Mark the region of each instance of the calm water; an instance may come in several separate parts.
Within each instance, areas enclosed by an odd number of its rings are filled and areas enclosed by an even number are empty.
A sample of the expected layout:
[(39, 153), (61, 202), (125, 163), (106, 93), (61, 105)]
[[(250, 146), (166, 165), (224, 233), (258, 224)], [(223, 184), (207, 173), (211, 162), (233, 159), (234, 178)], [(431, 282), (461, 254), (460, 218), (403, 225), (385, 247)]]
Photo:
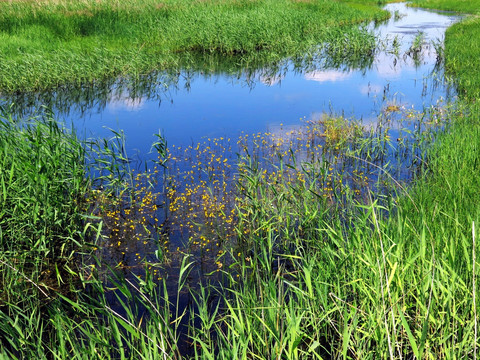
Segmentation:
[[(458, 17), (408, 8), (403, 4), (392, 4), (385, 7), (394, 14), (388, 22), (377, 27), (371, 25), (370, 30), (378, 34), (381, 51), (377, 52), (367, 68), (355, 69), (341, 64), (336, 68), (327, 68), (321, 59), (315, 62), (317, 67), (306, 70), (295, 68), (293, 62), (287, 61), (274, 72), (269, 69), (260, 69), (252, 72), (240, 71), (233, 75), (222, 74), (212, 75), (184, 72), (169, 74), (154, 74), (139, 92), (142, 96), (129, 96), (128, 87), (117, 81), (109, 88), (73, 93), (78, 98), (75, 103), (61, 92), (56, 95), (56, 111), (87, 136), (111, 136), (109, 128), (125, 131), (128, 152), (133, 158), (138, 153), (141, 158), (147, 157), (155, 134), (160, 130), (166, 136), (169, 146), (182, 147), (220, 137), (236, 139), (239, 135), (267, 131), (279, 136), (326, 112), (362, 119), (364, 123), (376, 123), (381, 110), (392, 105), (420, 110), (424, 107), (436, 104), (439, 100), (452, 96), (443, 81), (442, 70), (438, 63), (435, 43), (441, 44), (446, 30)], [(137, 266), (137, 271), (142, 272), (142, 257), (154, 262), (157, 245), (149, 241), (137, 241), (126, 232), (126, 236), (108, 239), (105, 257), (115, 264), (121, 263), (127, 266)], [(171, 228), (167, 238), (170, 251), (181, 257), (178, 248), (189, 234), (183, 230)], [(201, 255), (196, 260), (207, 273), (215, 266), (210, 257)], [(416, 41), (422, 45), (416, 54), (410, 49)], [(174, 215), (157, 214), (161, 223)], [(183, 185), (179, 184), (179, 192)]]
[[(365, 122), (374, 122), (382, 108), (391, 104), (421, 109), (451, 95), (447, 86), (443, 84), (442, 70), (437, 65), (437, 54), (433, 43), (440, 44), (443, 40), (445, 29), (459, 18), (452, 15), (408, 8), (403, 4), (390, 4), (385, 7), (394, 14), (388, 22), (376, 27), (372, 25), (368, 28), (379, 36), (382, 50), (366, 62), (368, 68), (352, 68), (346, 65), (339, 64), (334, 68), (329, 67), (325, 61), (316, 61), (314, 66), (307, 70), (295, 69), (292, 62), (287, 60), (273, 71), (269, 69), (259, 69), (252, 71), (235, 71), (235, 75), (193, 73), (184, 71), (171, 74), (156, 74), (148, 79), (141, 90), (132, 91), (120, 81), (95, 89), (75, 89), (71, 91), (63, 90), (54, 94), (24, 94), (7, 102), (15, 101), (24, 113), (38, 108), (42, 104), (48, 104), (57, 116), (74, 125), (80, 133), (88, 137), (99, 137), (112, 135), (107, 128), (125, 131), (129, 156), (148, 157), (151, 144), (159, 130), (166, 136), (168, 143), (182, 146), (195, 143), (209, 137), (237, 137), (242, 132), (249, 133), (274, 130), (280, 126), (297, 126), (301, 118), (312, 119), (324, 112), (338, 114), (361, 119)], [(409, 50), (419, 33), (423, 33), (422, 50), (417, 57)]]

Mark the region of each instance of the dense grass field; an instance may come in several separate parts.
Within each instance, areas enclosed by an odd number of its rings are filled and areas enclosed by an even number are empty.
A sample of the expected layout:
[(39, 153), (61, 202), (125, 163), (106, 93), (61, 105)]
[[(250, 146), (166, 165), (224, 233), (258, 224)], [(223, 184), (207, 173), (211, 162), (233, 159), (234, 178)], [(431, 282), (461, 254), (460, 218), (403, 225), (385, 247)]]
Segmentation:
[(478, 17), (472, 17), (458, 24), (456, 24), (447, 32), (446, 45), (446, 70), (457, 80), (458, 86), (458, 90), (462, 96), (467, 97), (473, 100), (477, 100), (480, 96), (480, 76), (478, 70), (480, 55), (480, 45), (477, 40), (480, 35), (480, 21)]
[[(213, 153), (210, 145), (194, 150), (209, 162), (198, 172), (211, 178), (210, 192), (197, 192), (197, 188), (182, 188), (174, 182), (181, 168), (173, 167), (175, 154), (160, 137), (155, 147), (159, 153), (158, 172), (133, 176), (122, 154), (121, 133), (108, 142), (82, 142), (47, 115), (18, 124), (2, 109), (0, 133), (1, 168), (0, 176), (0, 358), (25, 359), (389, 359), (475, 359), (478, 352), (478, 245), (480, 213), (480, 154), (479, 63), (476, 18), (469, 18), (447, 30), (445, 63), (460, 92), (456, 103), (416, 115), (422, 122), (402, 146), (384, 130), (370, 130), (341, 118), (326, 118), (284, 143), (265, 134), (238, 140), (243, 150), (238, 158), (233, 187), (221, 187), (232, 160)], [(160, 279), (156, 273), (170, 257), (159, 241), (157, 264), (146, 264), (142, 276), (122, 277), (120, 264), (107, 266), (91, 255), (102, 242), (102, 226), (108, 227), (120, 214), (153, 206), (150, 184), (170, 173), (173, 177), (165, 185), (171, 212), (189, 211), (195, 205), (213, 227), (199, 228), (198, 239), (206, 252), (212, 239), (222, 244), (220, 256), (210, 257), (218, 280), (193, 286), (189, 283), (196, 265), (194, 256), (185, 249), (176, 278)], [(115, 25), (110, 16), (139, 4), (138, 12), (154, 9), (154, 3), (39, 3), (13, 3), (10, 19), (12, 29), (19, 33), (22, 20), (33, 44), (40, 39), (32, 19), (52, 16), (61, 9), (97, 9), (112, 7), (97, 16)], [(245, 10), (269, 4), (269, 11), (279, 11), (283, 6), (332, 9), (346, 4), (317, 2), (281, 2), (277, 10), (272, 3), (259, 1), (196, 3), (189, 8), (184, 1), (164, 2), (159, 12), (183, 5), (187, 16), (204, 6), (212, 17), (211, 5), (236, 14), (236, 5)], [(93, 38), (123, 41), (139, 36), (135, 29), (110, 29), (111, 33), (69, 37), (71, 22), (61, 23), (65, 16), (50, 18), (49, 27), (77, 46), (86, 46)], [(408, 162), (414, 180), (406, 185), (395, 180), (394, 171), (381, 160), (387, 151), (395, 153), (399, 163)], [(213, 197), (232, 192), (233, 217), (224, 208), (210, 207)], [(470, 2), (415, 2), (419, 5), (467, 11)], [(239, 52), (241, 37), (232, 46), (212, 45), (211, 51)], [(187, 307), (180, 304), (181, 293), (191, 296)], [(18, 50), (10, 43), (10, 67)], [(71, 78), (58, 75), (48, 86)], [(295, 43), (295, 37), (281, 39), (280, 44)], [(349, 23), (355, 17), (346, 9), (345, 21)], [(257, 47), (251, 42), (244, 47), (249, 51)], [(43, 51), (42, 42), (37, 42), (38, 55)], [(350, 2), (347, 9), (364, 7)], [(52, 34), (52, 47), (60, 45)], [(414, 114), (403, 114), (409, 122)], [(45, 13), (44, 6), (56, 9)], [(30, 86), (28, 75), (23, 86)], [(20, 89), (20, 82), (10, 89)]]
[(187, 54), (217, 54), (236, 57), (238, 62), (247, 63), (260, 60), (266, 63), (306, 51), (314, 44), (342, 42), (346, 36), (350, 39), (349, 44), (354, 45), (356, 39), (364, 36), (365, 32), (352, 25), (386, 18), (389, 14), (370, 4), (360, 4), (352, 2), (274, 0), (202, 1), (174, 0), (157, 1), (151, 0), (136, 0), (120, 2), (112, 0), (99, 1), (26, 1), (0, 2), (0, 90), (5, 91), (34, 90), (47, 88), (68, 83), (92, 82), (115, 76), (144, 74), (159, 69), (186, 67), (190, 66)]

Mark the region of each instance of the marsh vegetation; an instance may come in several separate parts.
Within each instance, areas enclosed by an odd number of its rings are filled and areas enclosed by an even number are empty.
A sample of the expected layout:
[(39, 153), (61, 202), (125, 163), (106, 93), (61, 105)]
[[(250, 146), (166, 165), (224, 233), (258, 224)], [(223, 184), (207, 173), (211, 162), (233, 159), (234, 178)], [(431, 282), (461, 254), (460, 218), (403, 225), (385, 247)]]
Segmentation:
[[(2, 108), (0, 120), (0, 202), (0, 358), (89, 359), (235, 359), (239, 358), (332, 359), (474, 358), (477, 353), (478, 232), (479, 210), (480, 122), (478, 104), (478, 68), (475, 17), (449, 28), (444, 52), (447, 75), (454, 78), (459, 98), (417, 110), (394, 102), (385, 104), (374, 121), (364, 121), (333, 113), (304, 119), (294, 126), (281, 124), (269, 131), (206, 139), (186, 145), (171, 144), (160, 132), (152, 146), (153, 158), (137, 167), (128, 156), (124, 133), (112, 130), (106, 139), (81, 139), (46, 110), (28, 119), (12, 116), (13, 108)], [(167, 63), (180, 53), (183, 61), (193, 51), (228, 54), (244, 60), (261, 49), (255, 39), (266, 39), (261, 50), (268, 59), (289, 55), (329, 32), (315, 21), (350, 24), (384, 14), (367, 2), (291, 2), (247, 1), (195, 2), (171, 1), (155, 4), (146, 2), (96, 3), (14, 2), (0, 16), (10, 32), (11, 55), (15, 53), (13, 35), (25, 30), (33, 43), (40, 39), (34, 27), (51, 24), (51, 47), (60, 46), (55, 35), (72, 45), (64, 59), (75, 61), (71, 71), (45, 53), (44, 43), (24, 45), (36, 55), (4, 59), (0, 71), (16, 74), (17, 63), (32, 70), (22, 78), (1, 77), (6, 92), (100, 79), (104, 76), (149, 71), (161, 63), (149, 59), (154, 54)], [(161, 17), (173, 30), (177, 20), (197, 19), (191, 33), (179, 31), (159, 46), (145, 35), (162, 24)], [(263, 33), (246, 35), (252, 13), (270, 18), (264, 11), (284, 14), (271, 25), (271, 38)], [(101, 57), (84, 57), (96, 67), (91, 72), (78, 61), (74, 48), (105, 52)], [(213, 24), (232, 24), (231, 16), (239, 23), (213, 40)], [(130, 50), (147, 62), (124, 62)], [(49, 69), (40, 79), (36, 62)], [(421, 33), (411, 51), (423, 47)], [(279, 40), (273, 29), (287, 36)], [(463, 50), (465, 41), (471, 41), (470, 49)], [(139, 53), (129, 43), (140, 45)], [(55, 50), (53, 57), (66, 55)], [(453, 9), (466, 10), (448, 2)], [(83, 38), (75, 32), (83, 28)], [(275, 44), (287, 51), (279, 53)]]
[[(59, 2), (53, 1), (31, 2), (17, 1), (0, 3), (0, 89), (10, 92), (43, 89), (65, 84), (97, 82), (116, 76), (148, 74), (156, 69), (178, 68), (179, 63), (189, 66), (189, 56), (201, 54), (217, 54), (228, 57), (233, 56), (246, 67), (254, 61), (272, 62), (302, 52), (319, 43), (330, 44), (335, 47), (341, 46), (344, 51), (360, 51), (362, 48), (347, 49), (357, 43), (353, 39), (363, 37), (364, 31), (353, 25), (372, 20), (380, 20), (388, 17), (388, 13), (372, 5), (360, 5), (356, 3), (322, 1), (306, 2), (286, 0), (203, 1), (195, 2), (180, 0), (156, 1), (148, 0), (121, 2), (109, 1)], [(345, 36), (353, 41), (342, 42)]]

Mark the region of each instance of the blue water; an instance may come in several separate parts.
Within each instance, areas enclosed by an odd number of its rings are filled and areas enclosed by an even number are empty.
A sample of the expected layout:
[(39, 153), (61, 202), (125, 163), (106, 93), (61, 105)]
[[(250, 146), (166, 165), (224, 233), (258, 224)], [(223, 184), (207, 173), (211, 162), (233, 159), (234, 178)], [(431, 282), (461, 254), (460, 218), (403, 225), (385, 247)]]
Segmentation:
[[(318, 69), (296, 70), (287, 59), (277, 74), (267, 76), (261, 68), (250, 75), (206, 75), (199, 73), (180, 72), (175, 81), (165, 81), (169, 76), (158, 76), (147, 95), (136, 97), (116, 83), (106, 89), (100, 99), (69, 99), (68, 94), (59, 93), (50, 100), (55, 116), (73, 124), (84, 137), (103, 137), (112, 135), (108, 128), (124, 131), (129, 156), (148, 157), (155, 133), (162, 132), (170, 145), (174, 144), (182, 146), (215, 137), (236, 137), (242, 132), (249, 133), (265, 131), (282, 125), (297, 126), (302, 118), (311, 119), (324, 112), (344, 115), (368, 122), (375, 122), (382, 109), (389, 104), (395, 104), (405, 108), (421, 109), (449, 96), (449, 89), (443, 82), (442, 70), (436, 66), (437, 55), (432, 42), (442, 43), (446, 28), (459, 18), (452, 15), (408, 8), (402, 3), (386, 5), (387, 10), (402, 15), (398, 21), (394, 16), (387, 22), (379, 26), (370, 25), (370, 30), (376, 33), (381, 41), (384, 51), (378, 51), (369, 68), (349, 68), (343, 65), (341, 69), (325, 68), (320, 60)], [(415, 62), (408, 50), (420, 30), (424, 35), (424, 43), (419, 61)], [(393, 43), (395, 36), (399, 45), (395, 55)], [(40, 104), (33, 101), (29, 106), (37, 109)]]

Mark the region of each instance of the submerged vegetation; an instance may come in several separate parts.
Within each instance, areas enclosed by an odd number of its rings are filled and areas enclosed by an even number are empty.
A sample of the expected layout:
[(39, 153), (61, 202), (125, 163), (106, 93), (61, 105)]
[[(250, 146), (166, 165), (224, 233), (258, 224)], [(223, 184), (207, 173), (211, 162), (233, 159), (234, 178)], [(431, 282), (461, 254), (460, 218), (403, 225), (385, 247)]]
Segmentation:
[[(233, 359), (250, 353), (267, 359), (284, 353), (289, 358), (307, 356), (333, 356), (343, 341), (331, 324), (339, 322), (353, 300), (362, 314), (380, 299), (372, 294), (367, 303), (349, 293), (361, 294), (363, 283), (345, 285), (342, 280), (361, 275), (371, 277), (371, 270), (355, 256), (374, 256), (377, 250), (372, 216), (382, 217), (389, 206), (397, 201), (396, 189), (401, 191), (406, 180), (417, 176), (418, 164), (425, 160), (424, 146), (432, 141), (438, 127), (446, 125), (447, 113), (435, 108), (427, 114), (419, 114), (394, 106), (387, 106), (377, 125), (362, 124), (340, 117), (324, 116), (294, 128), (279, 128), (264, 134), (246, 134), (233, 143), (230, 139), (215, 139), (183, 149), (173, 146), (167, 148), (161, 137), (155, 145), (160, 157), (150, 172), (134, 175), (123, 160), (121, 134), (116, 134), (111, 141), (81, 143), (49, 119), (38, 119), (24, 126), (4, 117), (5, 135), (10, 134), (13, 142), (23, 135), (35, 143), (46, 143), (50, 152), (62, 155), (64, 138), (76, 149), (75, 163), (79, 165), (79, 179), (85, 179), (87, 164), (95, 176), (74, 195), (80, 205), (74, 212), (65, 214), (73, 225), (75, 240), (68, 259), (52, 251), (58, 248), (51, 242), (50, 251), (33, 256), (41, 270), (26, 274), (27, 266), (17, 263), (15, 254), (5, 250), (3, 264), (12, 271), (6, 276), (2, 322), (3, 350), (11, 357), (49, 357), (154, 358), (162, 354), (170, 358), (194, 357), (209, 358), (218, 354), (222, 358)], [(24, 300), (22, 290), (10, 284), (18, 279), (18, 270), (30, 281), (21, 281), (38, 301), (13, 304), (14, 297)], [(48, 174), (63, 177), (50, 180), (69, 186), (70, 173), (62, 176), (61, 168), (72, 164), (51, 160)], [(377, 347), (363, 343), (365, 353), (380, 354), (385, 350), (385, 333), (380, 331)], [(14, 203), (19, 191), (12, 190), (3, 196)], [(51, 285), (41, 276), (50, 272), (58, 287)], [(371, 320), (363, 331), (370, 333), (379, 324)], [(1, 178), (17, 179), (6, 166)], [(180, 267), (178, 279), (168, 269), (171, 265)], [(68, 200), (73, 192), (62, 191), (60, 197)], [(342, 271), (350, 266), (361, 266), (352, 273)], [(80, 253), (90, 238), (96, 242)], [(81, 215), (94, 213), (86, 221), (81, 222)], [(52, 141), (45, 129), (55, 129)], [(371, 196), (378, 196), (376, 205), (369, 203)], [(35, 224), (35, 220), (21, 219), (22, 223)], [(92, 232), (81, 231), (85, 222)], [(49, 213), (59, 206), (48, 204)], [(30, 158), (22, 156), (21, 161), (30, 164)], [(374, 315), (381, 318), (383, 307)], [(238, 156), (231, 154), (236, 147)]]
[(336, 47), (349, 46), (366, 35), (366, 31), (353, 26), (366, 21), (385, 19), (389, 14), (375, 6), (322, 0), (312, 1), (274, 0), (203, 1), (168, 0), (164, 1), (140, 0), (121, 2), (107, 0), (103, 1), (46, 1), (32, 2), (26, 1), (0, 2), (0, 90), (7, 92), (44, 89), (70, 83), (87, 83), (104, 80), (116, 76), (149, 74), (152, 70), (185, 67), (189, 66), (188, 56), (199, 54), (219, 54), (223, 56), (234, 56), (237, 63), (243, 63), (246, 68), (252, 61), (267, 63), (304, 52), (318, 43)]
[[(445, 61), (460, 90), (456, 104), (439, 104), (418, 113), (396, 104), (386, 105), (375, 123), (364, 123), (335, 115), (311, 119), (296, 127), (279, 126), (267, 133), (245, 134), (238, 139), (218, 138), (181, 148), (168, 144), (160, 134), (152, 148), (159, 156), (148, 170), (131, 169), (120, 132), (103, 141), (81, 141), (47, 115), (23, 121), (13, 119), (5, 108), (0, 119), (0, 202), (0, 358), (108, 359), (247, 359), (331, 359), (476, 358), (478, 350), (478, 229), (480, 217), (480, 125), (477, 81), (467, 82), (466, 71), (476, 80), (479, 58), (458, 49), (468, 40), (475, 54), (473, 18), (451, 28), (446, 36)], [(185, 3), (172, 1), (157, 8), (167, 13), (181, 4), (188, 11), (218, 6), (222, 9), (251, 8), (271, 3), (259, 1), (196, 3), (189, 8)], [(24, 21), (45, 15), (43, 6), (67, 9), (70, 3), (12, 3), (12, 12), (35, 8), (35, 16), (25, 11)], [(288, 6), (310, 8), (324, 2), (288, 2)], [(116, 6), (119, 18), (123, 7), (132, 7), (137, 3)], [(111, 16), (107, 10), (97, 16)]]

